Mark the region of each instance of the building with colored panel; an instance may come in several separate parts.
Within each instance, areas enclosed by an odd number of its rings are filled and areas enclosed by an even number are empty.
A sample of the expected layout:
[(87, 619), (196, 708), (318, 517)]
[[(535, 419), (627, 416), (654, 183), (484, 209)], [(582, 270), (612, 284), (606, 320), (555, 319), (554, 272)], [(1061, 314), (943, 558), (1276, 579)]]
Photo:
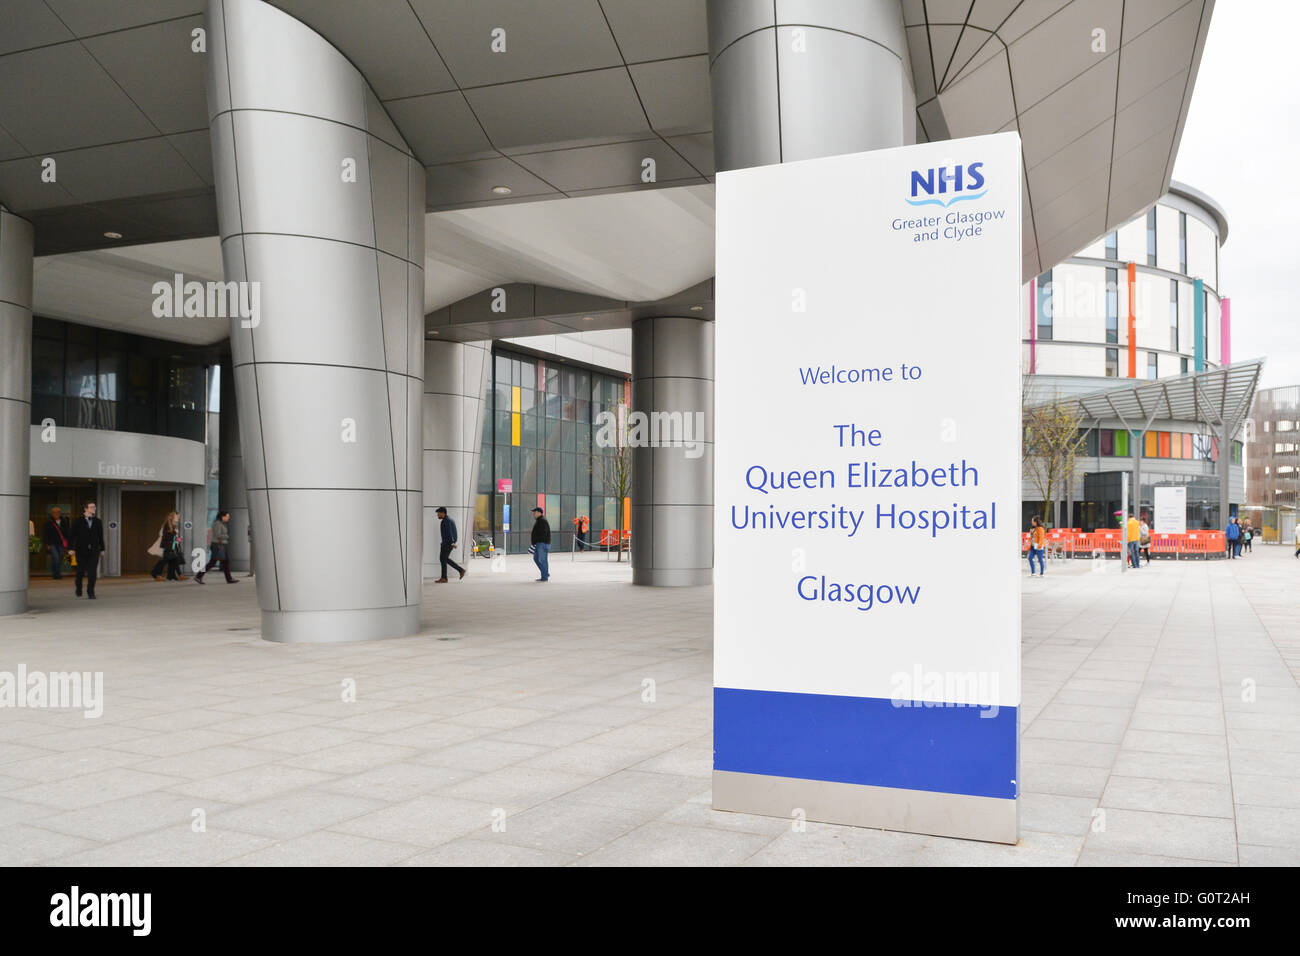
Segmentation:
[(1156, 379), (1221, 365), (1230, 351), (1230, 312), (1221, 306), (1218, 250), (1228, 239), (1227, 215), (1214, 200), (1191, 187), (1175, 182), (1156, 203), (1030, 282), (1025, 293), (1022, 369), (1031, 374)]
[[(1022, 367), (1027, 405), (1137, 383), (1176, 379), (1223, 368), (1230, 357), (1230, 313), (1227, 299), (1220, 299), (1219, 250), (1229, 234), (1226, 213), (1213, 199), (1189, 186), (1177, 182), (1155, 203), (1027, 284), (1023, 301)], [(1104, 477), (1127, 469), (1140, 457), (1141, 494), (1129, 493), (1143, 511), (1153, 513), (1153, 488), (1159, 484), (1180, 484), (1189, 487), (1187, 528), (1215, 528), (1221, 524), (1219, 465), (1221, 437), (1214, 422), (1198, 420), (1123, 421), (1113, 414), (1080, 423), (1077, 461), (1072, 479), (1057, 482), (1051, 495), (1029, 467), (1023, 485), (1023, 524), (1048, 509), (1047, 525), (1091, 530), (1115, 525), (1119, 484)], [(1245, 500), (1241, 435), (1234, 435), (1228, 442), (1229, 511)]]
[[(495, 344), (492, 361), (493, 374), (479, 460), (473, 531), (490, 535), (511, 554), (528, 549), (532, 506), (543, 507), (553, 532), (552, 551), (572, 551), (574, 518), (588, 518), (588, 540), (598, 541), (602, 530), (619, 528), (618, 497), (611, 481), (610, 448), (602, 447), (599, 437), (603, 413), (617, 416), (630, 372), (630, 335), (621, 330), (593, 333), (561, 342), (523, 338)], [(498, 492), (500, 479), (510, 479), (511, 493)], [(624, 368), (593, 365), (592, 358)], [(510, 506), (510, 523), (506, 529), (506, 505)], [(562, 348), (567, 354), (539, 350)], [(592, 339), (602, 344), (583, 349)]]

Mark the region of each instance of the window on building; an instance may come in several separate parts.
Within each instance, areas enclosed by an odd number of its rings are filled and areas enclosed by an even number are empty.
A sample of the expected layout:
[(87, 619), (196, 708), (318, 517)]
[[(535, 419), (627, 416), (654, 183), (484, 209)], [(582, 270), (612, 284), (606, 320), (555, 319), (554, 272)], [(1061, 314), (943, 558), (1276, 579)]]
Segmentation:
[(1185, 275), (1188, 274), (1187, 263), (1187, 215), (1184, 211), (1179, 213), (1179, 272)]
[(1147, 212), (1146, 221), (1147, 264), (1154, 267), (1157, 263), (1157, 224), (1156, 207), (1154, 206)]
[(1105, 342), (1110, 343), (1118, 343), (1118, 269), (1106, 269), (1105, 285), (1106, 293), (1106, 335)]
[(1187, 357), (1182, 357), (1180, 360), (1180, 374), (1184, 374), (1188, 373), (1189, 369), (1189, 361)]
[(1209, 334), (1210, 328), (1209, 291), (1204, 289), (1202, 307), (1205, 318), (1202, 331), (1203, 335), (1202, 352), (1208, 362), (1209, 354)]
[(1179, 348), (1180, 322), (1178, 296), (1178, 281), (1171, 278), (1170, 283), (1169, 316), (1170, 328), (1170, 349), (1177, 352)]
[(1117, 243), (1117, 232), (1113, 231), (1105, 236), (1105, 257), (1110, 260), (1117, 260), (1118, 256)]
[(1037, 292), (1037, 338), (1041, 340), (1051, 340), (1053, 331), (1052, 271), (1050, 270), (1039, 276)]
[(1119, 373), (1119, 366), (1118, 349), (1108, 349), (1105, 350), (1105, 375), (1108, 377), (1118, 377)]
[(1151, 380), (1157, 379), (1158, 375), (1158, 360), (1156, 352), (1148, 352), (1147, 371), (1147, 378)]

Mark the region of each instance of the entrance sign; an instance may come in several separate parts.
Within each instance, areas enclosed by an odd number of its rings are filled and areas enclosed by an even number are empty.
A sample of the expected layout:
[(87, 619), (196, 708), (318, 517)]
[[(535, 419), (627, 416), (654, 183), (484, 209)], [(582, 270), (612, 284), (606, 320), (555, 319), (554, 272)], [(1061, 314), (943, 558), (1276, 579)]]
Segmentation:
[(1155, 486), (1154, 491), (1154, 524), (1151, 529), (1160, 533), (1172, 533), (1181, 534), (1186, 533), (1186, 486)]
[(513, 487), (513, 480), (509, 478), (499, 478), (497, 484), (497, 492), (500, 493), (507, 494), (512, 493)]
[(1009, 133), (719, 173), (716, 192), (715, 697), (714, 808), (1004, 842), (1017, 841), (1018, 713), (1020, 702), (1020, 447), (1021, 152), (1018, 135)]

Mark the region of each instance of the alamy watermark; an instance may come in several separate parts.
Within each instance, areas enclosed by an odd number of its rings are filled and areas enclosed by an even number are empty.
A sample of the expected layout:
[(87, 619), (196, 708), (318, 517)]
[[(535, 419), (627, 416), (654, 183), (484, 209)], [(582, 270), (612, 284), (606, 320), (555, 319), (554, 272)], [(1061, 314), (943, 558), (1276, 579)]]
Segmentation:
[(171, 283), (161, 281), (154, 283), (151, 290), (154, 296), (152, 314), (159, 318), (240, 318), (243, 329), (255, 329), (260, 322), (260, 283), (256, 281), (211, 281), (185, 280), (183, 273), (175, 273)]
[(896, 672), (891, 675), (891, 699), (894, 707), (903, 708), (973, 707), (981, 710), (980, 718), (995, 718), (998, 713), (999, 680), (997, 672), (924, 671), (921, 664), (916, 663), (911, 672)]
[(67, 709), (82, 709), (85, 719), (97, 718), (103, 715), (103, 672), (56, 672), (28, 671), (26, 664), (19, 664), (16, 672), (0, 671), (0, 708)]
[(683, 448), (687, 459), (699, 459), (704, 453), (705, 417), (703, 411), (687, 412), (677, 411), (627, 412), (621, 407), (618, 414), (609, 410), (599, 413), (593, 421), (597, 428), (595, 443), (599, 448), (646, 447), (660, 448), (673, 447)]

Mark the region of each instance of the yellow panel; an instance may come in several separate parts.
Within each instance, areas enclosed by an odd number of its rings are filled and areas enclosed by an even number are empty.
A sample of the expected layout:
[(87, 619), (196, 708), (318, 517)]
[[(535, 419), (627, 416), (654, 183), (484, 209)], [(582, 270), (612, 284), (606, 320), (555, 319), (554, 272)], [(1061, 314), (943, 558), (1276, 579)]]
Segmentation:
[[(515, 413), (521, 412), (521, 387), (517, 386), (512, 387), (512, 406), (511, 411)], [(517, 440), (514, 444), (518, 444)]]
[[(512, 413), (511, 417), (512, 437), (511, 445), (515, 446), (520, 446), (521, 442), (521, 415), (518, 413)], [(516, 388), (516, 393), (519, 391)]]

